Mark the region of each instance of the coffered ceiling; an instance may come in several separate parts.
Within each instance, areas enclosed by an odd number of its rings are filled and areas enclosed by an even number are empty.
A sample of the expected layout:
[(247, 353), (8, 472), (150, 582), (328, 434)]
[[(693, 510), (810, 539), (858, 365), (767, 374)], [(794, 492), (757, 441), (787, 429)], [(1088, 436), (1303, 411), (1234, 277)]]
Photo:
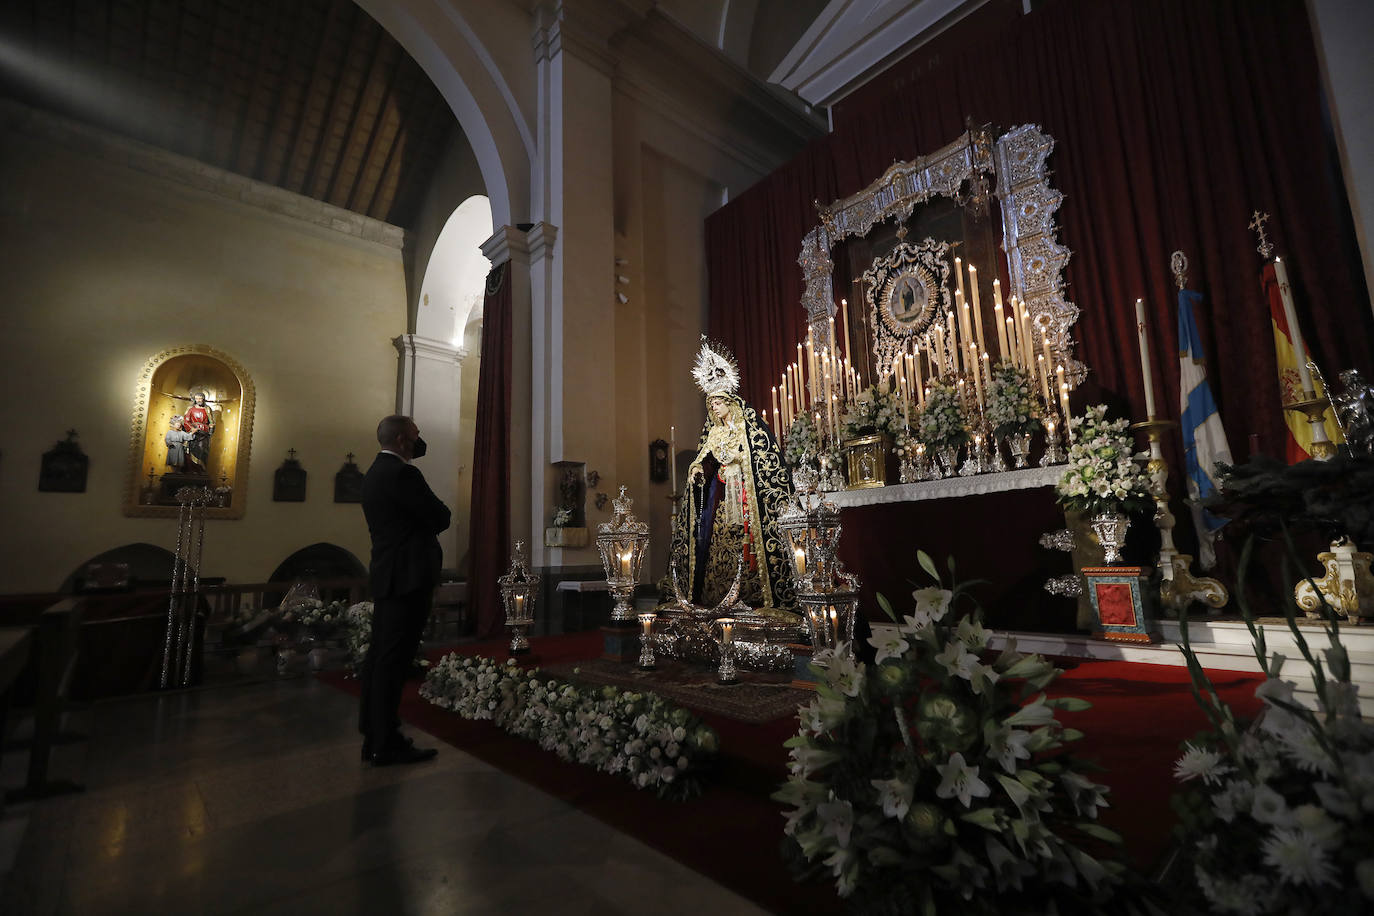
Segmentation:
[(382, 28), (350, 0), (7, 0), (0, 4), (0, 92), (23, 101), (225, 169), (403, 227), (413, 227), (423, 193), (450, 133), (459, 128), (451, 110), (422, 70)]

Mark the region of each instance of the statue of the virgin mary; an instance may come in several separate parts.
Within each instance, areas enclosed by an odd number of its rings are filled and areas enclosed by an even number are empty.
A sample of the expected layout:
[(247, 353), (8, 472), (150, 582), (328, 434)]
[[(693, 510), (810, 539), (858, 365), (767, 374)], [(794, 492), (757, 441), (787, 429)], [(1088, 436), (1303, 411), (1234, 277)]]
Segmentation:
[(750, 606), (792, 610), (796, 607), (793, 568), (776, 521), (792, 495), (792, 481), (773, 432), (738, 394), (739, 372), (734, 359), (725, 348), (704, 338), (692, 374), (706, 398), (707, 415), (685, 489), (673, 538), (672, 559), (691, 586), (691, 601), (696, 605), (714, 606), (728, 594), (738, 572), (741, 576), (739, 599)]

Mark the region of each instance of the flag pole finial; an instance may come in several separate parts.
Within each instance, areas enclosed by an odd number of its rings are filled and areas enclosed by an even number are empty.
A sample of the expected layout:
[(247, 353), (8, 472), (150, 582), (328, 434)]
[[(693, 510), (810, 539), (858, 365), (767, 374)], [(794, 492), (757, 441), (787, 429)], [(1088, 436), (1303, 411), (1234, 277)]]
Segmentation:
[(1186, 289), (1187, 281), (1187, 277), (1188, 261), (1182, 250), (1177, 250), (1172, 253), (1170, 263), (1171, 270), (1174, 276), (1177, 286), (1180, 291)]
[(1263, 225), (1270, 219), (1269, 214), (1257, 210), (1252, 213), (1252, 221), (1246, 226), (1256, 232), (1260, 243), (1256, 249), (1263, 259), (1268, 260), (1273, 256), (1274, 247), (1268, 238)]

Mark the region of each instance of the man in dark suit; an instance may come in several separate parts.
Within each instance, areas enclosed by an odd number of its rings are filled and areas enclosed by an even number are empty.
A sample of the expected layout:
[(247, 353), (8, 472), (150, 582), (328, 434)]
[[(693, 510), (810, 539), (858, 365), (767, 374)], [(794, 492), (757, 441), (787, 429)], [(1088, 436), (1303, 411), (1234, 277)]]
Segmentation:
[(392, 414), (379, 422), (377, 436), (381, 450), (364, 477), (362, 504), (372, 542), (369, 577), (374, 609), (370, 644), (361, 672), (360, 730), (363, 735), (363, 759), (377, 766), (424, 761), (437, 756), (436, 748), (419, 748), (400, 734), (398, 710), (404, 683), (412, 666), (440, 574), (443, 554), (436, 535), (450, 527), (450, 510), (435, 495), (411, 460), (425, 455), (425, 444), (412, 418)]

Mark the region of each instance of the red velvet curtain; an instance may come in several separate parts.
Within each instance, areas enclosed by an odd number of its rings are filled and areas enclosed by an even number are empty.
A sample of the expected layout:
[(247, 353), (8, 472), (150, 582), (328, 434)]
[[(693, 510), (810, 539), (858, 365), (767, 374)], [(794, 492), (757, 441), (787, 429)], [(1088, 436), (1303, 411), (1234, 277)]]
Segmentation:
[(509, 261), (491, 268), (485, 288), (477, 411), (475, 423), (470, 525), (470, 556), (469, 601), (476, 620), (476, 635), (482, 639), (501, 635), (505, 618), (497, 581), (510, 563), (510, 453), (512, 330), (512, 306)]
[(1308, 16), (1301, 0), (1060, 0), (970, 43), (967, 36), (925, 47), (836, 106), (833, 132), (708, 219), (706, 226), (710, 276), (709, 329), (740, 355), (745, 397), (763, 406), (804, 329), (801, 270), (796, 261), (803, 237), (817, 222), (814, 206), (863, 189), (895, 160), (918, 157), (951, 141), (965, 129), (964, 117), (1002, 129), (1035, 122), (1056, 139), (1051, 181), (1066, 197), (1057, 215), (1061, 240), (1074, 253), (1066, 272), (1069, 298), (1083, 311), (1075, 330), (1080, 357), (1091, 369), (1088, 385), (1074, 401), (1122, 398), (1137, 419), (1145, 414), (1133, 301), (1146, 299), (1160, 412), (1177, 417), (1176, 292), (1169, 269), (1170, 252), (1182, 248), (1190, 260), (1190, 286), (1206, 296), (1198, 321), (1208, 349), (1210, 377), (1237, 461), (1247, 456), (1247, 434), (1258, 434), (1263, 452), (1278, 456), (1284, 442), (1273, 347), (1255, 238), (1247, 226), (1253, 209), (1270, 212), (1269, 234), (1290, 270), (1307, 341), (1323, 370), (1374, 365), (1374, 332), (1348, 208), (1329, 140)]

